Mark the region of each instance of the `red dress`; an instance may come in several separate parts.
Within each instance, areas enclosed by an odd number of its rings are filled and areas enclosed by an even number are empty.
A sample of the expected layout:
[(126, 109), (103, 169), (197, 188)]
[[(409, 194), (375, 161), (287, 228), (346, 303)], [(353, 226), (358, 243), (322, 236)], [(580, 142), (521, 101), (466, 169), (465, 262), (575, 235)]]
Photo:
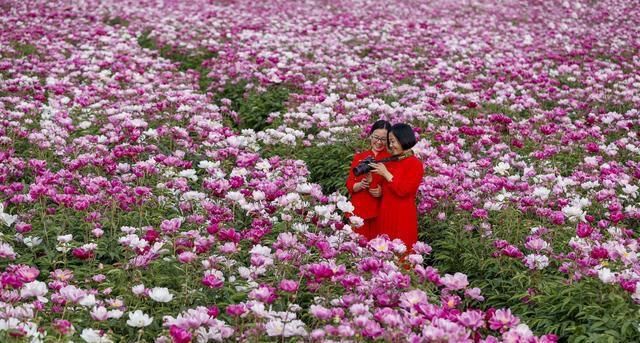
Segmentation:
[[(346, 182), (346, 186), (351, 197), (351, 201), (355, 209), (353, 214), (364, 219), (364, 225), (353, 230), (371, 240), (375, 235), (372, 229), (373, 222), (379, 211), (380, 198), (374, 198), (366, 188), (354, 193), (354, 185), (367, 177), (367, 173), (356, 177), (352, 171), (361, 161), (370, 156), (378, 160), (391, 156), (387, 151), (381, 151), (374, 157), (373, 151), (369, 150), (354, 155), (349, 172), (349, 175)], [(372, 180), (370, 184), (370, 188), (376, 188), (383, 179), (380, 175), (372, 173)]]
[(416, 197), (419, 186), (423, 179), (424, 168), (422, 162), (413, 155), (402, 160), (384, 163), (386, 167), (393, 176), (391, 182), (387, 182), (385, 178), (382, 181), (382, 195), (378, 215), (374, 224), (373, 229), (375, 236), (384, 234), (388, 235), (390, 239), (401, 239), (407, 247), (407, 251), (411, 250), (413, 246), (417, 241), (417, 220)]

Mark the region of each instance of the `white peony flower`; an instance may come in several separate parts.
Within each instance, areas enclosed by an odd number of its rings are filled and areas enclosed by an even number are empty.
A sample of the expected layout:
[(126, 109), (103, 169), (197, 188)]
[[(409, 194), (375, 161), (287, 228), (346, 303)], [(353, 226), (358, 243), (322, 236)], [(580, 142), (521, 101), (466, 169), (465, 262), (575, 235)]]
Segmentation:
[(200, 201), (205, 199), (206, 198), (206, 194), (195, 191), (189, 191), (182, 194), (182, 200), (187, 201)]
[(640, 154), (640, 148), (639, 148), (632, 144), (628, 144), (624, 147), (628, 150), (637, 154)]
[(258, 244), (258, 245), (253, 246), (250, 252), (253, 255), (271, 256), (271, 248)]
[(252, 193), (252, 198), (256, 201), (262, 201), (266, 199), (266, 196), (264, 192), (259, 190), (254, 190)]
[(108, 314), (109, 318), (113, 319), (117, 319), (121, 318), (124, 313), (124, 312), (120, 310), (115, 309), (108, 312)]
[(178, 175), (181, 177), (187, 178), (193, 181), (197, 181), (198, 178), (194, 169), (188, 169), (181, 171)]
[(524, 262), (527, 267), (531, 269), (534, 269), (541, 270), (545, 268), (549, 265), (549, 261), (548, 257), (544, 255), (534, 254), (529, 254), (524, 258)]
[(278, 319), (273, 319), (264, 326), (269, 336), (282, 336), (286, 337), (297, 336), (304, 336), (307, 334), (304, 328), (304, 323), (299, 320), (294, 320), (288, 323), (284, 323)]
[(598, 276), (600, 280), (604, 283), (611, 284), (615, 282), (616, 280), (616, 275), (608, 268), (603, 268), (599, 270), (598, 271)]
[(297, 232), (303, 233), (308, 232), (309, 227), (307, 224), (301, 223), (295, 223), (292, 225), (292, 229)]
[(58, 242), (61, 243), (61, 244), (70, 242), (73, 238), (74, 237), (70, 234), (66, 235), (62, 235), (57, 237)]
[(86, 307), (91, 307), (96, 305), (96, 299), (94, 295), (93, 294), (89, 294), (89, 295), (83, 297), (78, 303), (83, 306)]
[(269, 160), (262, 160), (255, 164), (256, 169), (261, 170), (266, 172), (267, 171), (272, 167), (268, 161)]
[(355, 208), (350, 201), (338, 201), (337, 204), (338, 209), (345, 213), (352, 213), (355, 209)]
[(627, 194), (634, 198), (637, 196), (639, 187), (631, 184), (627, 184), (623, 187), (622, 191)]
[(484, 205), (484, 209), (491, 211), (498, 211), (502, 209), (504, 205), (502, 202), (487, 201)]
[(562, 208), (563, 215), (564, 214), (569, 220), (574, 222), (579, 220), (583, 222), (586, 221), (586, 212), (582, 210), (582, 208), (578, 206), (566, 206)]
[(25, 298), (32, 297), (41, 297), (48, 293), (47, 285), (43, 282), (37, 280), (24, 284), (20, 292), (21, 297)]
[(216, 168), (221, 164), (218, 162), (213, 162), (204, 160), (199, 162), (198, 167), (202, 169), (211, 169)]
[(27, 247), (32, 248), (41, 244), (43, 240), (42, 239), (42, 238), (35, 236), (31, 236), (23, 238), (23, 242)]
[(149, 295), (150, 298), (157, 302), (161, 302), (164, 303), (169, 302), (173, 299), (173, 295), (169, 292), (168, 288), (162, 287), (155, 287), (150, 290)]
[(240, 200), (244, 200), (244, 196), (242, 193), (235, 191), (231, 192), (228, 192), (226, 196), (226, 199), (236, 202), (239, 202)]
[(6, 226), (10, 226), (9, 227), (17, 220), (18, 216), (16, 215), (12, 215), (5, 213), (0, 213), (0, 220), (4, 222)]
[(312, 186), (308, 183), (305, 183), (297, 185), (296, 190), (296, 192), (304, 194), (307, 194), (311, 192), (312, 188)]
[(494, 172), (500, 175), (508, 175), (511, 167), (509, 163), (501, 162), (499, 163), (494, 168)]
[(82, 334), (81, 332), (80, 336), (85, 342), (90, 343), (111, 343), (114, 342), (107, 337), (101, 334), (100, 331), (92, 329), (83, 329)]
[(284, 325), (281, 321), (276, 319), (277, 320), (272, 320), (268, 322), (265, 326), (268, 336), (279, 336), (283, 335), (284, 331)]
[(157, 138), (158, 137), (158, 133), (156, 129), (149, 129), (143, 132), (143, 134), (147, 137), (153, 138)]
[(549, 199), (548, 198), (549, 196), (551, 191), (547, 188), (543, 187), (536, 187), (533, 192), (533, 195), (543, 200)]
[(17, 219), (17, 215), (10, 215), (6, 213), (4, 213), (4, 206), (1, 202), (0, 205), (0, 221), (4, 222), (6, 224), (4, 225), (11, 226)]
[(597, 181), (586, 181), (581, 184), (581, 188), (586, 190), (593, 189), (599, 186), (601, 184)]
[(364, 221), (361, 217), (357, 216), (354, 215), (354, 216), (349, 217), (349, 220), (352, 225), (357, 228), (362, 226), (363, 224), (364, 226)]
[(153, 320), (153, 318), (144, 313), (140, 310), (136, 310), (135, 312), (129, 312), (129, 318), (126, 323), (129, 326), (142, 328), (147, 326), (151, 324)]
[(326, 218), (330, 217), (333, 213), (335, 209), (335, 205), (318, 205), (314, 207), (314, 209), (318, 215), (323, 217)]

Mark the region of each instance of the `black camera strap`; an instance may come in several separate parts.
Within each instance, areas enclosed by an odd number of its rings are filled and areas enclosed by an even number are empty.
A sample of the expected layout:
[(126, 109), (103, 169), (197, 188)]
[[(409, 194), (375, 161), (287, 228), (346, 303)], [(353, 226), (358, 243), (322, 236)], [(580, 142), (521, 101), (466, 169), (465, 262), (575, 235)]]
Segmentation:
[(398, 161), (414, 155), (413, 150), (408, 150), (408, 151), (382, 159), (378, 160), (373, 160), (372, 155), (363, 160), (361, 160), (357, 166), (353, 168), (353, 171), (356, 176), (358, 176), (371, 171), (371, 163), (382, 163), (394, 161)]
[(406, 158), (414, 155), (414, 154), (413, 150), (408, 150), (408, 151), (379, 160), (376, 160), (371, 163), (382, 163), (402, 160)]

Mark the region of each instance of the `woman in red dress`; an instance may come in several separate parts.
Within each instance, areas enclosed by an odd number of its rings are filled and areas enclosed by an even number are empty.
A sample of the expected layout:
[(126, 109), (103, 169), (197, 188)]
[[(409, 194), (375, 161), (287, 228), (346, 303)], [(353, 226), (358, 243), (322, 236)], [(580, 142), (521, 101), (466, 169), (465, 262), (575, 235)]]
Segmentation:
[(379, 120), (374, 123), (369, 132), (369, 137), (371, 149), (354, 155), (349, 174), (346, 182), (346, 186), (351, 197), (351, 201), (355, 209), (353, 213), (364, 220), (364, 225), (354, 230), (368, 239), (375, 237), (372, 230), (372, 224), (379, 210), (380, 197), (381, 189), (379, 185), (382, 178), (380, 175), (374, 175), (370, 172), (356, 177), (353, 170), (360, 162), (368, 157), (373, 157), (376, 161), (390, 156), (387, 150), (388, 140), (387, 142), (388, 131), (391, 127), (390, 123), (384, 120)]
[(407, 251), (411, 250), (418, 237), (416, 199), (418, 188), (423, 178), (424, 169), (421, 161), (413, 155), (412, 147), (416, 144), (416, 139), (412, 128), (406, 124), (396, 124), (391, 127), (388, 136), (390, 154), (400, 156), (398, 160), (384, 163), (371, 163), (373, 173), (382, 177), (382, 192), (378, 215), (373, 229), (375, 236), (385, 234), (391, 239), (401, 239), (407, 247)]

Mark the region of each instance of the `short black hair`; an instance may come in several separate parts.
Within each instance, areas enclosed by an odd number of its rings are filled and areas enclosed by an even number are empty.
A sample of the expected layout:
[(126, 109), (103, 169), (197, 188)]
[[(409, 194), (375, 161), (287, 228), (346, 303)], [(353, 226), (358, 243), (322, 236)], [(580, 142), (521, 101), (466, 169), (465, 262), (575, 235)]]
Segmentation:
[(378, 120), (372, 125), (369, 131), (369, 135), (370, 135), (376, 130), (380, 129), (384, 129), (388, 131), (391, 129), (391, 125), (388, 121), (384, 120)]
[(400, 144), (403, 150), (411, 149), (417, 143), (414, 132), (410, 125), (402, 123), (399, 124), (394, 124), (388, 132), (388, 135), (392, 133)]

